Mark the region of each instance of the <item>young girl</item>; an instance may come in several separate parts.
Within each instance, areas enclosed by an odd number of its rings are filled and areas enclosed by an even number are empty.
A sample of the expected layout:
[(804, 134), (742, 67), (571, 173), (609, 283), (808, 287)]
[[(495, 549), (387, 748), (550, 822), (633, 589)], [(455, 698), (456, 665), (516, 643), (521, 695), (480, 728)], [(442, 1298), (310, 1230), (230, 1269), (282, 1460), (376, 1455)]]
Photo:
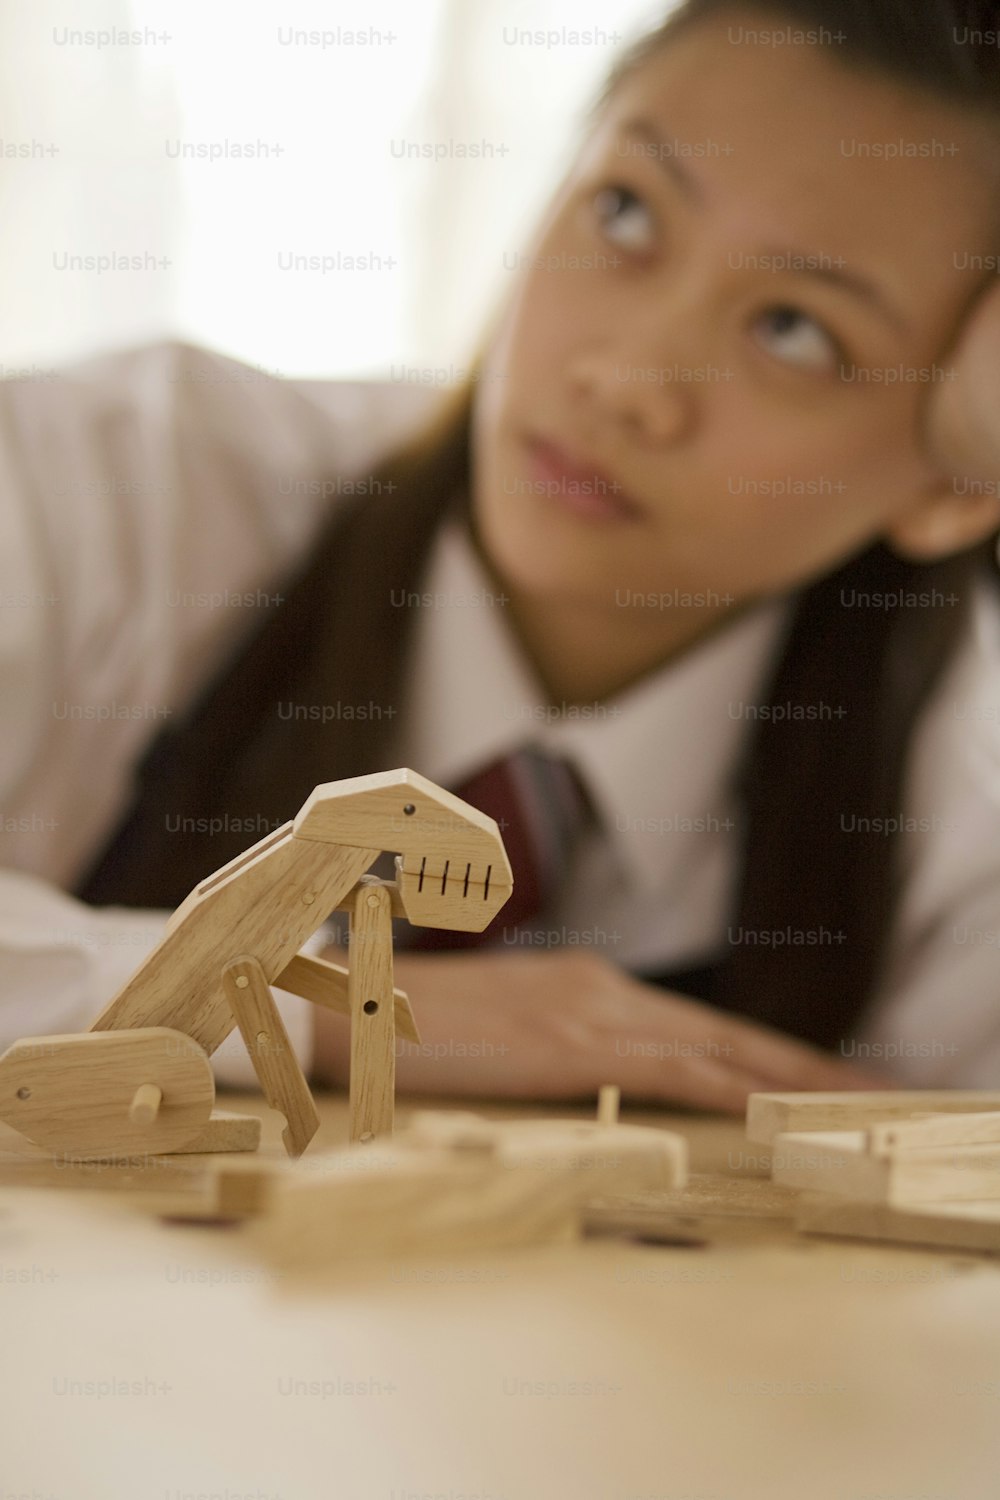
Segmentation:
[[(200, 878), (295, 812), (315, 783), (407, 764), (497, 814), (510, 847), (544, 842), (548, 858), (516, 884), (536, 888), (537, 906), (469, 952), (401, 951), (396, 981), (410, 991), (425, 1043), (399, 1051), (399, 1085), (440, 1092), (571, 1098), (614, 1079), (630, 1097), (740, 1110), (750, 1089), (867, 1087), (898, 1080), (1000, 1087), (994, 948), (1000, 943), (1000, 600), (995, 592), (1000, 460), (992, 416), (1000, 359), (996, 294), (1000, 81), (994, 6), (893, 0), (689, 0), (620, 61), (469, 379), (334, 509), (291, 582), (274, 558), (282, 602), (205, 687), (221, 636), (202, 659), (191, 624), (160, 610), (156, 630), (188, 633), (160, 683), (169, 729), (129, 726), (129, 768), (152, 746), (124, 818), (93, 817), (62, 880), (89, 904), (138, 906), (154, 927)], [(184, 506), (200, 482), (215, 587), (238, 576), (239, 512), (212, 511), (217, 478), (203, 455), (182, 470)], [(319, 1012), (298, 1044), (318, 1080), (344, 1079), (347, 1041), (339, 1019)], [(66, 1020), (42, 1010), (44, 940), (30, 918), (34, 893), (0, 954), (37, 976), (34, 1032)], [(256, 391), (246, 425), (289, 398)], [(126, 741), (114, 725), (87, 752)]]

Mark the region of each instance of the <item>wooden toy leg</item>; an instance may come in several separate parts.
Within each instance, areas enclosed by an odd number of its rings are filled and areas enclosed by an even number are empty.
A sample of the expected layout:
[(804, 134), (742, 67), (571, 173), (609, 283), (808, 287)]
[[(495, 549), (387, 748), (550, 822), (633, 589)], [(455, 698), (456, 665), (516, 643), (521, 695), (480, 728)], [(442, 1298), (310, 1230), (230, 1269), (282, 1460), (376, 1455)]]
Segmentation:
[[(273, 985), (335, 1012), (350, 1016), (347, 968), (321, 958), (299, 953), (289, 963), (273, 980)], [(393, 1004), (396, 1030), (398, 1035), (419, 1043), (420, 1037), (406, 991), (393, 987)]]
[(366, 1142), (391, 1134), (393, 1128), (395, 1075), (395, 1030), (392, 973), (391, 899), (384, 889), (359, 890), (350, 919), (348, 986), (351, 1014), (350, 1140)]
[(262, 966), (254, 956), (244, 955), (226, 965), (222, 972), (223, 987), (242, 1035), (268, 1104), (282, 1113), (287, 1120), (282, 1138), (289, 1156), (299, 1156), (320, 1127), (318, 1112), (276, 1006)]

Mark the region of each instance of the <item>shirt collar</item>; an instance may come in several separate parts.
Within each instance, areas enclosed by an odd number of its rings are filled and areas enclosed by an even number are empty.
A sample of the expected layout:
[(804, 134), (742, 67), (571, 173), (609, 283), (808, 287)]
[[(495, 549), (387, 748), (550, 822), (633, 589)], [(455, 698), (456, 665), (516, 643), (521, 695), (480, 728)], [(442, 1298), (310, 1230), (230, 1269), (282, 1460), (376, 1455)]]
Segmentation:
[(480, 562), (463, 520), (451, 517), (438, 532), (419, 593), (406, 604), (421, 610), (413, 641), (407, 701), (402, 712), (405, 762), (440, 784), (455, 787), (485, 764), (530, 742), (573, 760), (627, 877), (643, 892), (663, 883), (681, 840), (649, 836), (720, 812), (729, 793), (746, 732), (749, 707), (755, 704), (791, 615), (788, 596), (763, 601), (671, 662), (604, 702), (556, 713), (504, 614), (506, 599)]

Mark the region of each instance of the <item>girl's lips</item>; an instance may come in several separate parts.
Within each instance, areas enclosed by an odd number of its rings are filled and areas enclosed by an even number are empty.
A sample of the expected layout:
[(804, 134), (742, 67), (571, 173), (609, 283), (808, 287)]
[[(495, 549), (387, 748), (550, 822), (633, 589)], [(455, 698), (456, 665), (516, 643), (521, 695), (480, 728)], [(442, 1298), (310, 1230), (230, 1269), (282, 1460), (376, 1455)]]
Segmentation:
[(575, 514), (595, 520), (635, 521), (644, 518), (645, 512), (631, 497), (627, 496), (615, 480), (595, 466), (574, 460), (554, 443), (529, 433), (526, 446), (533, 479), (543, 482), (545, 497), (556, 501)]

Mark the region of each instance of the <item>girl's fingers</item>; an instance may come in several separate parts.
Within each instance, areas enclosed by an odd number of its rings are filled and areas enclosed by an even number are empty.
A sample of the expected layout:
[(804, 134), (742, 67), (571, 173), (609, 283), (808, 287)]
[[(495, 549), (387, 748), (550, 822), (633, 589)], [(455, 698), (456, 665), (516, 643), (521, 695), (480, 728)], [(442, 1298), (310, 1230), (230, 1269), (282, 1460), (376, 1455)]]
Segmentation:
[(733, 1049), (730, 1060), (735, 1066), (790, 1089), (874, 1089), (892, 1086), (892, 1080), (875, 1069), (864, 1069), (806, 1043), (760, 1027), (730, 1021), (725, 1030), (726, 1039)]
[(639, 1097), (651, 1098), (663, 1105), (680, 1104), (695, 1108), (741, 1115), (745, 1112), (748, 1095), (758, 1087), (758, 1081), (727, 1064), (708, 1059), (693, 1059), (674, 1069), (663, 1071), (643, 1084), (637, 1080)]
[(955, 378), (932, 388), (927, 415), (927, 435), (932, 455), (946, 470), (974, 478), (994, 478), (1000, 470), (1000, 284), (978, 299), (951, 355)]

